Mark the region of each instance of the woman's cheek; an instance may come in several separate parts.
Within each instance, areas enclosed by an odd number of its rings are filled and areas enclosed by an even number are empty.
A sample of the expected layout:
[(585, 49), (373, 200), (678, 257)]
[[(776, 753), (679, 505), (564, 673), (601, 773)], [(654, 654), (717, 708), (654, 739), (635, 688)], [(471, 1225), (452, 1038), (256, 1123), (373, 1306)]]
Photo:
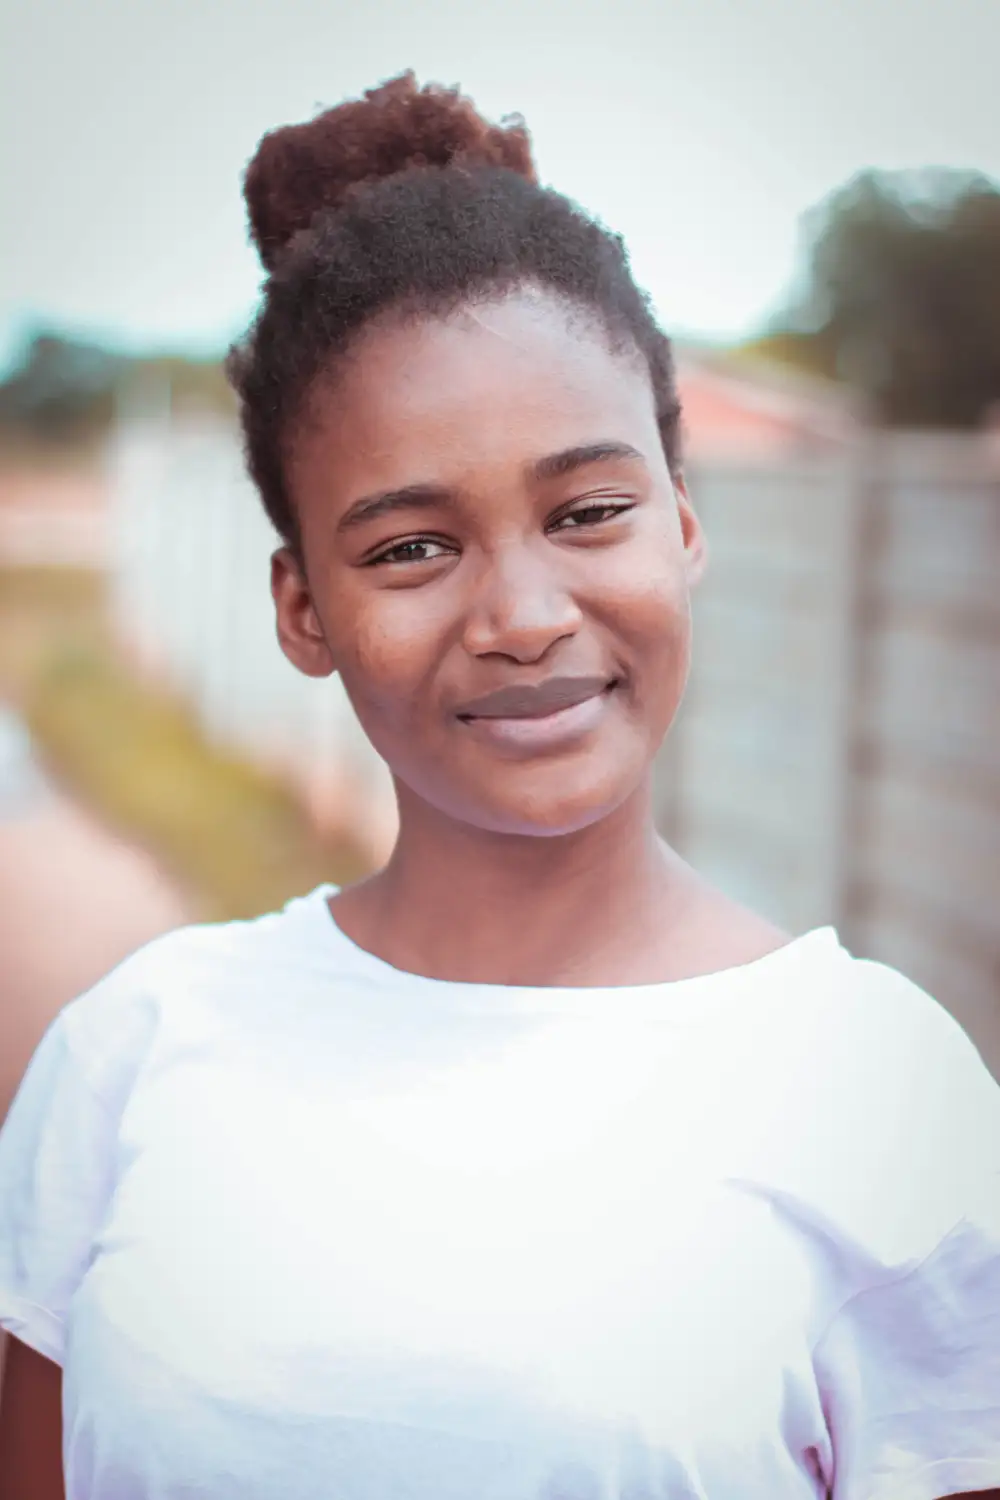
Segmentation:
[(379, 599), (355, 618), (342, 669), (343, 684), (361, 723), (381, 755), (391, 760), (392, 741), (411, 736), (420, 711), (434, 697), (431, 685), (439, 649), (412, 591), (398, 590), (392, 597)]
[(375, 618), (360, 621), (355, 631), (353, 643), (354, 668), (358, 676), (376, 688), (387, 678), (390, 683), (402, 664), (401, 654), (396, 645), (396, 633), (385, 619)]
[(647, 552), (642, 567), (620, 565), (608, 570), (603, 581), (601, 613), (612, 622), (615, 632), (638, 652), (658, 654), (664, 648), (682, 646), (690, 636), (690, 599), (685, 575), (676, 558), (666, 555), (650, 557)]
[(413, 608), (407, 609), (408, 593), (383, 589), (368, 589), (343, 598), (334, 605), (334, 626), (341, 670), (346, 686), (352, 681), (378, 694), (381, 688), (393, 691), (393, 683), (405, 677), (408, 657), (412, 652), (416, 633), (407, 623)]

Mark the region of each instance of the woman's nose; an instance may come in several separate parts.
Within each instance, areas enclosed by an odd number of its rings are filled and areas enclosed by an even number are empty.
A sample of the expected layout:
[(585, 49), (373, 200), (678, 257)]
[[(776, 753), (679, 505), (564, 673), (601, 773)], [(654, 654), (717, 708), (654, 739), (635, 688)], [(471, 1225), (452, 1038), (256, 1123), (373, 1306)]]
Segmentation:
[(465, 648), (474, 656), (501, 655), (522, 663), (537, 662), (560, 640), (573, 636), (580, 627), (582, 616), (575, 599), (556, 569), (519, 548), (494, 556), (478, 580), (468, 613), (465, 632)]

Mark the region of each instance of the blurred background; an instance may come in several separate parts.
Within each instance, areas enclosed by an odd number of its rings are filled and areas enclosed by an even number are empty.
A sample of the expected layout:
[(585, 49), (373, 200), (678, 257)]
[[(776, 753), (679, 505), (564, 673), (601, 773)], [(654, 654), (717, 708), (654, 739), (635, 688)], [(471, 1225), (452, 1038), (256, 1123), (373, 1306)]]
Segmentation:
[(340, 4), (310, 0), (0, 0), (0, 1114), (53, 1012), (151, 934), (183, 921), (256, 914), (324, 880), (350, 880), (379, 861), (392, 841), (394, 810), (386, 771), (367, 747), (336, 682), (298, 679), (274, 643), (267, 570), (273, 538), (245, 475), (220, 357), (253, 313), (260, 277), (244, 227), (239, 176), (260, 135), (402, 70), (464, 87), (488, 113), (523, 112), (545, 177), (621, 231), (677, 349), (687, 422), (689, 484), (710, 536), (712, 570), (696, 606), (696, 665), (688, 699), (657, 771), (661, 828), (708, 876), (795, 931), (832, 921), (854, 951), (891, 961), (950, 1006), (1000, 1073), (1000, 112), (994, 72), (1000, 36), (998, 0), (605, 0)]

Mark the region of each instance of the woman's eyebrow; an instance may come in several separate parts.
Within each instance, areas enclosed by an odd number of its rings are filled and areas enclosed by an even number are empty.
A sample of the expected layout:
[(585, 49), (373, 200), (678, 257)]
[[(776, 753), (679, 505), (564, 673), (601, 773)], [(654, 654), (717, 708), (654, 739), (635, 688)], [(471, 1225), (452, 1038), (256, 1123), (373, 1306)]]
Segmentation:
[(586, 465), (604, 462), (627, 460), (645, 462), (642, 454), (630, 444), (615, 440), (608, 440), (575, 446), (541, 458), (528, 467), (530, 474), (537, 482), (562, 477)]
[[(337, 530), (342, 533), (398, 510), (454, 507), (455, 493), (445, 485), (428, 482), (419, 482), (399, 488), (363, 496), (351, 504), (338, 523)], [(536, 460), (528, 466), (530, 476), (537, 481), (549, 480), (564, 476), (582, 467), (601, 462), (628, 460), (644, 462), (643, 455), (631, 445), (620, 441), (608, 440), (568, 448)]]
[(454, 506), (454, 493), (443, 485), (431, 483), (415, 483), (400, 488), (376, 493), (362, 497), (351, 504), (338, 523), (337, 532), (344, 532), (398, 510), (408, 509), (447, 508)]

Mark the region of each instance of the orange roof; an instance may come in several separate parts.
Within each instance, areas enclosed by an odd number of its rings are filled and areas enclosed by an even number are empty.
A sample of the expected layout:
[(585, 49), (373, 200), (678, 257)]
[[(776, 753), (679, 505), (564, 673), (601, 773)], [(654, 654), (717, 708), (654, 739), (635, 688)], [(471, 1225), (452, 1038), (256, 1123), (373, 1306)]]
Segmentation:
[(728, 455), (743, 457), (778, 457), (791, 451), (843, 443), (849, 437), (854, 423), (840, 395), (799, 387), (794, 379), (784, 379), (780, 385), (732, 371), (721, 371), (688, 356), (678, 356), (678, 383), (682, 402), (686, 452), (694, 458)]

